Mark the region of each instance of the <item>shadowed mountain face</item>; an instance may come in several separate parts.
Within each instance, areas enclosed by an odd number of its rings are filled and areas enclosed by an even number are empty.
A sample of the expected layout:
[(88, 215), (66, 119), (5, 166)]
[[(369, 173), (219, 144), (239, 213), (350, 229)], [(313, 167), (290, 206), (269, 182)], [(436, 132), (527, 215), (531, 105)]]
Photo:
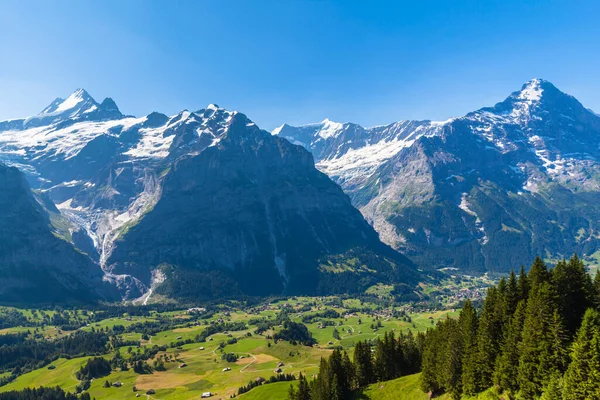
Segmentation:
[[(0, 123), (0, 159), (23, 170), (32, 186), (58, 206), (56, 212), (77, 231), (69, 240), (103, 269), (106, 279), (114, 283), (125, 297), (134, 298), (153, 288), (155, 292), (186, 299), (210, 298), (240, 294), (327, 293), (360, 291), (377, 282), (396, 282), (415, 283), (418, 277), (412, 262), (379, 241), (378, 236), (338, 186), (315, 168), (312, 155), (303, 148), (261, 130), (242, 114), (221, 109), (214, 105), (194, 112), (184, 111), (170, 118), (157, 112), (141, 118), (123, 116), (111, 99), (99, 104), (79, 90), (66, 100), (51, 104), (37, 119), (53, 116), (48, 125), (31, 127), (26, 123)], [(67, 118), (56, 110), (73, 109)]]
[[(351, 204), (349, 198), (325, 175), (316, 170), (311, 155), (304, 149), (260, 130), (242, 114), (236, 114), (231, 120), (227, 131), (218, 144), (205, 150), (197, 156), (180, 160), (165, 178), (160, 199), (149, 213), (117, 241), (108, 262), (115, 273), (133, 275), (149, 283), (151, 270), (163, 264), (169, 264), (201, 276), (216, 269), (232, 279), (228, 284), (248, 294), (305, 293), (330, 293), (336, 291), (358, 289), (358, 279), (366, 279), (371, 282), (387, 279), (386, 274), (393, 274), (397, 281), (414, 281), (416, 276), (409, 261), (380, 243), (376, 233)], [(379, 270), (368, 271), (360, 265), (348, 269), (348, 284), (336, 283), (329, 263), (332, 257), (345, 255), (354, 250), (359, 260), (371, 256), (380, 257), (390, 264)]]
[(507, 271), (539, 255), (552, 259), (577, 253), (590, 256), (599, 251), (600, 182), (600, 117), (584, 107), (574, 98), (561, 92), (549, 82), (535, 79), (497, 105), (470, 113), (464, 117), (442, 122), (420, 121), (402, 121), (391, 125), (366, 129), (353, 124), (337, 124), (330, 121), (296, 128), (285, 125), (272, 132), (304, 146), (316, 154), (318, 168), (338, 182), (384, 241), (426, 267), (456, 267), (466, 272)]
[(84, 254), (74, 248), (71, 243), (60, 236), (69, 232), (62, 232), (53, 227), (51, 218), (58, 222), (58, 209), (52, 216), (44, 206), (54, 207), (51, 203), (44, 204), (43, 199), (36, 199), (30, 189), (22, 173), (15, 168), (7, 167), (0, 163), (0, 298), (3, 302), (16, 303), (45, 303), (71, 301), (86, 302), (110, 297), (112, 291), (102, 283), (102, 270)]

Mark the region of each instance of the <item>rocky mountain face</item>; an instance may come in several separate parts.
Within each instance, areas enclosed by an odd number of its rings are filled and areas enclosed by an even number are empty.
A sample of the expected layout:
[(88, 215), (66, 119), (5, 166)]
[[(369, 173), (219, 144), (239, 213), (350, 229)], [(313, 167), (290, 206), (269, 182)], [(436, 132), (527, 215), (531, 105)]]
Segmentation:
[(315, 168), (312, 155), (303, 148), (261, 130), (242, 114), (225, 110), (213, 105), (194, 112), (185, 110), (171, 117), (155, 112), (140, 118), (123, 115), (111, 99), (98, 103), (83, 90), (78, 90), (65, 100), (58, 99), (38, 115), (27, 119), (0, 122), (0, 161), (23, 170), (32, 188), (56, 207), (58, 215), (69, 223), (70, 242), (104, 270), (104, 279), (114, 283), (127, 299), (155, 292), (191, 299), (235, 294), (326, 293), (361, 290), (378, 281), (415, 282), (417, 275), (412, 262), (379, 241), (378, 236), (337, 185)]
[(600, 117), (586, 108), (573, 97), (563, 93), (546, 80), (534, 79), (500, 103), (445, 122), (419, 121), (403, 121), (386, 126), (363, 128), (351, 123), (341, 124), (329, 121), (300, 127), (282, 126), (272, 133), (302, 145), (313, 152), (319, 169), (339, 183), (385, 242), (425, 267), (456, 267), (466, 272), (505, 271), (526, 263), (538, 254), (552, 260), (576, 252), (590, 257), (599, 250), (600, 194)]
[(4, 303), (47, 303), (67, 301), (79, 301), (84, 302), (103, 299), (114, 299), (117, 293), (102, 282), (102, 271), (82, 251), (75, 248), (70, 241), (69, 223), (60, 217), (60, 214), (50, 201), (39, 194), (33, 195), (22, 173), (16, 168), (6, 166), (0, 163), (0, 297)]

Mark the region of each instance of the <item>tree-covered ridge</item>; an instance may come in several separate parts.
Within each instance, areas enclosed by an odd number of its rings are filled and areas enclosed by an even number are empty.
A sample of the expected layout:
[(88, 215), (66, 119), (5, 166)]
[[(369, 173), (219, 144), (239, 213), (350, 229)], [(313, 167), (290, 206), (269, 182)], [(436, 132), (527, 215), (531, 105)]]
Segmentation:
[(458, 320), (447, 319), (428, 332), (423, 352), (421, 383), (423, 390), (435, 394), (445, 392), (458, 400), (464, 395), (473, 395), (492, 388), (510, 399), (585, 399), (600, 398), (600, 318), (598, 312), (600, 301), (600, 274), (593, 280), (578, 257), (574, 256), (568, 261), (562, 260), (550, 271), (540, 258), (536, 259), (527, 275), (522, 267), (518, 278), (513, 271), (507, 279), (502, 279), (496, 287), (490, 288), (480, 313), (476, 312), (469, 301), (466, 302)]
[(312, 381), (301, 378), (298, 386), (290, 388), (288, 400), (344, 399), (355, 398), (368, 384), (386, 381), (421, 371), (421, 389), (432, 397), (444, 394), (454, 399), (473, 396), (485, 391), (504, 399), (532, 399), (555, 400), (600, 399), (600, 273), (593, 280), (580, 259), (575, 254), (569, 261), (561, 260), (554, 269), (550, 269), (537, 257), (528, 274), (523, 266), (518, 275), (512, 271), (508, 278), (502, 278), (498, 284), (489, 288), (481, 310), (477, 310), (470, 300), (466, 300), (458, 319), (447, 318), (425, 333), (415, 336), (401, 334), (397, 340), (392, 332), (373, 342), (358, 342), (355, 348), (353, 362), (344, 351), (335, 350), (329, 359), (321, 362), (318, 376)]

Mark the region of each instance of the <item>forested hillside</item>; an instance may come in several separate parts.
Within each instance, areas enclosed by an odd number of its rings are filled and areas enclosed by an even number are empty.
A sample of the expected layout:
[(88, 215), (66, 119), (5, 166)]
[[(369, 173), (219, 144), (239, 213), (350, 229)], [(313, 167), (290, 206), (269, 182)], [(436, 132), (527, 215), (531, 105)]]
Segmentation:
[(536, 259), (527, 275), (523, 266), (518, 276), (514, 272), (489, 289), (481, 310), (477, 310), (469, 300), (465, 302), (458, 319), (447, 318), (428, 331), (415, 337), (402, 335), (396, 340), (393, 333), (373, 342), (359, 343), (355, 349), (353, 363), (344, 351), (336, 350), (329, 360), (322, 360), (318, 377), (311, 381), (301, 378), (298, 389), (291, 388), (288, 398), (292, 400), (346, 399), (358, 395), (371, 383), (384, 381), (421, 371), (421, 389), (433, 396), (448, 394), (454, 399), (473, 396), (485, 391), (500, 399), (536, 399), (553, 400), (600, 399), (600, 273), (593, 279), (577, 255), (568, 260), (559, 261), (554, 269), (549, 269), (540, 258)]

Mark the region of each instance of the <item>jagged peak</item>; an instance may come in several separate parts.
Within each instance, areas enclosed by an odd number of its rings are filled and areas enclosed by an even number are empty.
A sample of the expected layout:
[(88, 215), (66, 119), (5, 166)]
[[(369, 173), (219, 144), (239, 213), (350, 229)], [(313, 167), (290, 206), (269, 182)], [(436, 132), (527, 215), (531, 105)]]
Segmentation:
[(57, 98), (38, 115), (41, 116), (58, 114), (79, 108), (90, 108), (98, 105), (91, 95), (83, 88), (78, 88), (70, 95), (65, 99)]
[(109, 97), (106, 97), (102, 102), (100, 105), (100, 108), (104, 110), (119, 111), (119, 109), (117, 105), (113, 99)]
[(289, 126), (289, 125), (285, 123), (280, 126), (275, 128), (271, 133), (273, 135), (279, 135), (281, 131), (285, 128)]
[(517, 97), (518, 99), (522, 100), (533, 101), (537, 101), (541, 100), (543, 93), (544, 89), (543, 89), (541, 84), (541, 80), (536, 78), (530, 81), (523, 86)]

